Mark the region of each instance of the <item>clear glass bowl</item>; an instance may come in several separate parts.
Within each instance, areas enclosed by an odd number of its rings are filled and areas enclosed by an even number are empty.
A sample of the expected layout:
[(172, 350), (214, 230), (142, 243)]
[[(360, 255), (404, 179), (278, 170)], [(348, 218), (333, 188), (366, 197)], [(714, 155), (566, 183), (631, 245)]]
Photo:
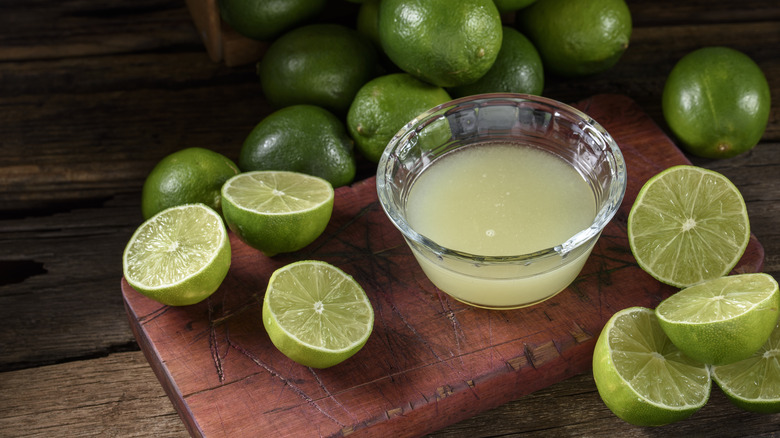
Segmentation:
[[(484, 94), (455, 100), (436, 107), (418, 116), (399, 131), (389, 143), (379, 161), (377, 175), (378, 198), (386, 214), (402, 234), (422, 269), (435, 286), (456, 299), (474, 306), (496, 309), (507, 309), (528, 306), (544, 301), (566, 288), (579, 274), (601, 232), (619, 208), (625, 192), (627, 175), (624, 160), (617, 144), (601, 126), (586, 114), (563, 103), (537, 96), (514, 94)], [(591, 225), (556, 245), (532, 253), (507, 256), (465, 253), (443, 246), (415, 230), (407, 221), (407, 202), (411, 187), (425, 170), (446, 155), (460, 148), (471, 148), (498, 142), (530, 146), (554, 154), (569, 164), (585, 179), (593, 193), (596, 207), (596, 215)]]

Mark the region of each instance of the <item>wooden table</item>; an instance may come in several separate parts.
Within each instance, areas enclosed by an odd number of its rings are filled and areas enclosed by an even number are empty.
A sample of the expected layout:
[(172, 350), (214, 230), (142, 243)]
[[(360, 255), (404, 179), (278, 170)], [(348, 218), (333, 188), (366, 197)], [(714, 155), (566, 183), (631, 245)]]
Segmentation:
[[(184, 1), (147, 0), (100, 2), (93, 0), (54, 1), (34, 0), (23, 2), (4, 1), (0, 21), (0, 237), (0, 436), (186, 436), (187, 432), (131, 334), (120, 292), (121, 251), (140, 221), (140, 188), (147, 173), (161, 157), (184, 147), (199, 146), (217, 150), (236, 160), (245, 133), (272, 109), (264, 102), (252, 65), (229, 67), (209, 60)], [(635, 22), (631, 46), (614, 69), (591, 78), (572, 80), (547, 79), (544, 95), (570, 103), (600, 93), (625, 94), (635, 101), (666, 131), (659, 102), (666, 75), (678, 59), (693, 49), (710, 45), (728, 45), (749, 54), (764, 70), (776, 101), (780, 98), (780, 4), (773, 0), (705, 1), (628, 1)], [(660, 428), (636, 428), (614, 417), (601, 401), (590, 373), (584, 373), (431, 434), (435, 436), (544, 436), (551, 435), (626, 436), (685, 435), (736, 436), (780, 434), (780, 415), (757, 415), (738, 410), (714, 387), (710, 402), (690, 419)], [(689, 157), (696, 164), (722, 172), (740, 188), (747, 202), (753, 232), (765, 248), (765, 271), (780, 279), (780, 111), (775, 103), (762, 142), (748, 154), (719, 162)], [(363, 165), (362, 176), (369, 175), (370, 166)]]

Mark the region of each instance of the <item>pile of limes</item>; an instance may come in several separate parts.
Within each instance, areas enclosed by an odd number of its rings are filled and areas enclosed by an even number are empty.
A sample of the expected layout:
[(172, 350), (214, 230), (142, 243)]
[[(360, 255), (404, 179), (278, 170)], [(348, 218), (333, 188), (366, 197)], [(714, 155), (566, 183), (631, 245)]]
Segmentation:
[(628, 236), (631, 249), (641, 269), (660, 281), (683, 289), (659, 303), (655, 310), (639, 307), (624, 309), (614, 314), (606, 324), (596, 344), (593, 357), (593, 374), (599, 393), (607, 406), (621, 419), (636, 425), (657, 426), (687, 418), (707, 403), (713, 379), (735, 405), (754, 412), (780, 412), (780, 292), (775, 278), (763, 273), (728, 275), (743, 254), (750, 238), (749, 221), (744, 201), (737, 188), (724, 176), (716, 172), (684, 164), (670, 168), (650, 178), (640, 191), (628, 217)]
[[(416, 115), (456, 97), (495, 92), (525, 93), (539, 95), (543, 92), (546, 70), (560, 76), (579, 76), (603, 72), (614, 65), (628, 46), (632, 27), (630, 13), (624, 0), (426, 0), (353, 0), (341, 5), (349, 12), (342, 14), (322, 13), (322, 2), (289, 1), (283, 7), (257, 0), (219, 0), (222, 21), (246, 37), (266, 41), (269, 48), (256, 65), (263, 95), (277, 111), (259, 122), (242, 144), (240, 170), (288, 170), (305, 172), (328, 179), (337, 187), (352, 182), (356, 159), (376, 164), (392, 136)], [(315, 106), (332, 115), (326, 123), (323, 116), (309, 117), (313, 110), (284, 111), (288, 106)], [(337, 155), (340, 159), (321, 164), (321, 158)]]
[[(231, 249), (228, 228), (249, 245), (269, 256), (301, 250), (323, 233), (330, 220), (334, 202), (334, 188), (328, 180), (302, 172), (272, 170), (241, 172), (233, 162), (222, 154), (201, 148), (187, 148), (164, 157), (148, 175), (142, 194), (142, 210), (146, 219), (130, 238), (123, 255), (123, 271), (128, 284), (144, 295), (166, 305), (185, 306), (201, 302), (217, 291), (227, 276), (231, 263)], [(269, 280), (263, 307), (263, 322), (272, 341), (283, 354), (304, 365), (321, 368), (335, 365), (350, 357), (363, 347), (373, 329), (373, 309), (364, 291), (353, 278), (336, 267), (321, 261), (304, 260), (280, 268)], [(289, 107), (305, 111), (309, 118), (320, 117), (329, 122), (329, 114), (317, 106)], [(330, 155), (332, 161), (343, 158)]]

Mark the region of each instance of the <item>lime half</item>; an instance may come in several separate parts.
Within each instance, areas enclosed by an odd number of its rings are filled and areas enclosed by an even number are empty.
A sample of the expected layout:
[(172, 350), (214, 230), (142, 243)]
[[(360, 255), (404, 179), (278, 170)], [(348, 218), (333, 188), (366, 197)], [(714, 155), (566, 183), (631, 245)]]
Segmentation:
[(595, 346), (593, 358), (593, 375), (600, 396), (612, 412), (624, 421), (641, 426), (658, 426), (687, 418), (703, 406), (709, 398), (711, 387), (710, 372), (708, 366), (685, 355), (674, 345), (662, 330), (653, 311), (642, 307), (632, 307), (618, 312), (612, 316), (605, 326)]
[(746, 249), (750, 236), (749, 219), (744, 201), (738, 189), (725, 176), (713, 171), (689, 165), (682, 165), (669, 168), (650, 178), (641, 189), (629, 214), (627, 232), (631, 250), (641, 268), (659, 281), (678, 287), (683, 288), (705, 280), (721, 277), (729, 273), (737, 263)]
[(662, 328), (676, 346), (691, 357), (706, 363), (716, 365), (728, 364), (749, 357), (761, 347), (768, 338), (777, 323), (780, 305), (780, 294), (777, 283), (769, 274), (753, 273), (718, 278), (700, 283), (682, 290), (661, 302), (655, 310)]
[(263, 323), (273, 344), (286, 356), (303, 365), (316, 368), (327, 368), (348, 359), (363, 347), (372, 331), (374, 319), (373, 309), (364, 291), (353, 278), (336, 267), (322, 261), (299, 261), (278, 269), (271, 275), (263, 304)]
[(231, 250), (227, 233), (223, 221), (215, 211), (203, 204), (190, 204), (166, 209), (155, 215), (142, 224), (131, 237), (123, 253), (123, 269), (126, 280), (137, 291), (163, 304), (175, 306), (190, 305), (201, 301), (217, 290), (227, 274), (231, 261)]
[(329, 182), (321, 178), (297, 172), (281, 171), (254, 171), (242, 173), (226, 181), (222, 188), (222, 202), (223, 214), (229, 228), (241, 238), (244, 242), (270, 256), (280, 253), (292, 252), (301, 249), (312, 242), (325, 230), (332, 212), (334, 200), (334, 189)]
[(778, 324), (765, 344), (749, 358), (727, 365), (712, 367), (712, 378), (734, 404), (748, 411), (763, 413), (780, 413), (780, 324)]

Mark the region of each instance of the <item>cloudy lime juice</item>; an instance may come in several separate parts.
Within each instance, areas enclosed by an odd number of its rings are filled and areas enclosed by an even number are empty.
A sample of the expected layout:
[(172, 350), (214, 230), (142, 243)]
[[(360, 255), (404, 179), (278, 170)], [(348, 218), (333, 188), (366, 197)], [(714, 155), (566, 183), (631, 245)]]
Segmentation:
[[(444, 156), (424, 170), (411, 187), (406, 204), (407, 219), (412, 228), (439, 245), (455, 251), (484, 256), (516, 256), (536, 252), (560, 245), (579, 232), (590, 226), (596, 214), (595, 196), (589, 184), (572, 165), (551, 153), (527, 146), (503, 143), (463, 148)], [(437, 287), (460, 300), (488, 307), (516, 307), (512, 303), (522, 302), (526, 305), (538, 302), (565, 288), (579, 273), (589, 254), (589, 249), (561, 265), (561, 260), (540, 261), (532, 266), (475, 264), (467, 269), (449, 267), (447, 260), (430, 259), (415, 251), (415, 255), (426, 274)]]

